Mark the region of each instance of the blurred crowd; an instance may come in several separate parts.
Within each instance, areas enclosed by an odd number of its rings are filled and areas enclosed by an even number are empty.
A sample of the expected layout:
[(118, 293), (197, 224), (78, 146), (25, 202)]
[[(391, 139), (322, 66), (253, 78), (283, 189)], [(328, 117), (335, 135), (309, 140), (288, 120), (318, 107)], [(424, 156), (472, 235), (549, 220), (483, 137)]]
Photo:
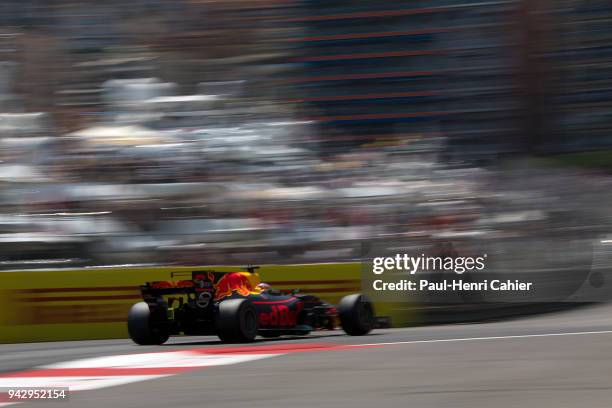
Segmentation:
[[(409, 225), (432, 211), (414, 208), (412, 203), (469, 194), (471, 183), (459, 181), (436, 162), (435, 141), (429, 140), (366, 146), (353, 152), (323, 159), (318, 152), (301, 146), (312, 131), (312, 123), (266, 114), (265, 109), (254, 112), (252, 106), (234, 107), (226, 95), (159, 96), (155, 92), (170, 85), (149, 78), (108, 83), (105, 93), (121, 95), (124, 87), (135, 86), (144, 91), (146, 99), (133, 101), (112, 120), (66, 134), (45, 136), (46, 114), (5, 114), (4, 124), (20, 121), (28, 126), (14, 125), (15, 136), (3, 138), (1, 152), (3, 257), (6, 267), (29, 264), (210, 263), (296, 262), (355, 259), (360, 256), (363, 242), (408, 233)], [(189, 125), (171, 126), (167, 117), (186, 113)], [(25, 128), (37, 129), (40, 135), (22, 136)]]
[[(266, 24), (281, 8), (276, 1), (135, 1), (129, 11), (118, 2), (39, 2), (30, 0), (4, 13), (0, 78), (0, 269), (122, 264), (234, 264), (319, 262), (357, 260), (379, 246), (423, 252), (475, 255), (489, 251), (513, 261), (499, 268), (534, 267), (529, 257), (550, 254), (560, 265), (592, 265), (594, 239), (607, 237), (611, 215), (605, 205), (612, 182), (605, 173), (556, 167), (549, 159), (499, 159), (489, 145), (487, 164), (461, 159), (469, 144), (457, 144), (453, 130), (465, 131), (468, 120), (450, 131), (442, 119), (430, 120), (422, 127), (395, 126), (395, 135), (388, 135), (390, 126), (367, 127), (384, 133), (378, 137), (361, 134), (346, 143), (329, 143), (330, 127), (347, 142), (345, 119), (314, 118), (304, 114), (304, 106), (287, 102), (283, 89), (283, 72), (296, 70), (289, 61), (296, 49), (285, 41), (272, 41), (280, 35), (278, 26)], [(335, 94), (345, 87), (321, 88)], [(341, 109), (327, 104), (324, 112)], [(322, 110), (318, 92), (316, 109)], [(481, 99), (482, 92), (469, 95)]]

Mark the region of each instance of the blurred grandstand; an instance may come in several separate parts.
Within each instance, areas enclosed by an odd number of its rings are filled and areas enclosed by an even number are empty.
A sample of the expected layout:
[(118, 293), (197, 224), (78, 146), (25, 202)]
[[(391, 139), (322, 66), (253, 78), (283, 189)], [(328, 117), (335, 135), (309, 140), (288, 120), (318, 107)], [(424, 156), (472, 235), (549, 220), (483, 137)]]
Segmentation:
[[(359, 259), (365, 244), (387, 243), (429, 252), (448, 242), (467, 252), (490, 251), (516, 258), (509, 248), (564, 253), (578, 264), (591, 266), (594, 237), (607, 237), (610, 215), (605, 205), (610, 190), (609, 167), (588, 170), (553, 166), (564, 161), (546, 156), (610, 148), (610, 76), (607, 72), (612, 7), (603, 2), (565, 0), (560, 2), (437, 0), (412, 1), (222, 0), (135, 0), (127, 8), (123, 2), (19, 0), (0, 4), (0, 239), (2, 268), (154, 263), (198, 264), (337, 261)], [(518, 161), (515, 155), (527, 153), (532, 157)]]

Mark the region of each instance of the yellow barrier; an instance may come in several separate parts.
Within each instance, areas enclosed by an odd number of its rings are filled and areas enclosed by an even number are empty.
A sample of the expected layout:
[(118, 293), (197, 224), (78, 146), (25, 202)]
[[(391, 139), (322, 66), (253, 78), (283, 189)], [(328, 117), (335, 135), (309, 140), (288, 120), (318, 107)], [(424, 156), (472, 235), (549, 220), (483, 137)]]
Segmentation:
[[(127, 267), (91, 268), (68, 270), (55, 270), (0, 272), (0, 343), (121, 338), (127, 337), (126, 318), (128, 310), (132, 304), (140, 300), (138, 286), (147, 281), (170, 280), (170, 272), (189, 272), (194, 270), (211, 269), (222, 271), (239, 270), (235, 267), (206, 266), (202, 267)], [(360, 291), (360, 264), (354, 263), (339, 264), (277, 265), (262, 266), (259, 272), (262, 280), (281, 290), (299, 288), (304, 292), (320, 296), (332, 303), (336, 303), (342, 296)], [(392, 315), (390, 304), (376, 305), (378, 315)], [(390, 316), (396, 321), (405, 320), (405, 316)]]

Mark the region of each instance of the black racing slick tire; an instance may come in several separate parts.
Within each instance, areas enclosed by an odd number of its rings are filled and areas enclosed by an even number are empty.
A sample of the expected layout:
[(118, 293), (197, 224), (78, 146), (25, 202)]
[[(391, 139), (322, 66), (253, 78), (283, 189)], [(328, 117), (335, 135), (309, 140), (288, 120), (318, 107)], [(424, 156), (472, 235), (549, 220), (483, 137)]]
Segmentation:
[(132, 306), (128, 314), (128, 332), (132, 340), (139, 345), (160, 345), (166, 342), (169, 337), (168, 329), (162, 324), (155, 324), (151, 310), (149, 306), (146, 302), (139, 302)]
[(255, 307), (248, 299), (226, 299), (219, 303), (215, 324), (218, 337), (224, 342), (233, 343), (239, 343), (250, 342), (254, 340), (257, 334), (259, 327), (258, 318)]
[(375, 317), (373, 304), (367, 296), (359, 294), (353, 294), (342, 298), (337, 308), (343, 330), (348, 334), (354, 336), (364, 335), (369, 333), (373, 329), (375, 321)]

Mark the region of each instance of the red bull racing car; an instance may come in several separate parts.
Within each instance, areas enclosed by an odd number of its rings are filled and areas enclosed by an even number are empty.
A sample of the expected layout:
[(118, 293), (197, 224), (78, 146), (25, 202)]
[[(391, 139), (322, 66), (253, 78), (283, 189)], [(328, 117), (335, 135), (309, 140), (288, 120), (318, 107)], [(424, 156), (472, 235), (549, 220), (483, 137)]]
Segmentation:
[[(243, 272), (223, 272), (204, 270), (190, 272), (190, 279), (169, 282), (165, 281), (149, 282), (140, 287), (143, 301), (133, 305), (128, 314), (128, 332), (134, 342), (141, 345), (163, 344), (172, 335), (217, 335), (223, 342), (252, 342), (258, 334), (263, 337), (275, 337), (283, 335), (305, 335), (314, 330), (334, 330), (339, 324), (348, 335), (364, 335), (371, 331), (375, 323), (374, 307), (366, 296), (358, 294), (345, 296), (336, 308), (317, 297), (294, 291), (288, 295), (261, 283), (256, 267), (249, 267)], [(179, 274), (171, 273), (172, 279)]]

